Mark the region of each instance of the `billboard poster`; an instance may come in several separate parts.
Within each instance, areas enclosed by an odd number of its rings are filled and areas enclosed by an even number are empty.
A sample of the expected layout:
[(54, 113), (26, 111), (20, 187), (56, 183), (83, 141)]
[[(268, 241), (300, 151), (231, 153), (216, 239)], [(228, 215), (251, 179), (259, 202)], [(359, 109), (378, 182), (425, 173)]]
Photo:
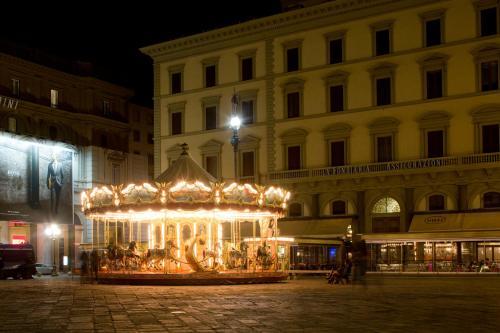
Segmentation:
[(11, 135), (7, 133), (0, 133), (0, 220), (9, 221), (22, 221), (23, 222), (73, 224), (73, 187), (72, 172), (73, 150), (66, 145), (53, 142), (36, 141), (32, 139)]

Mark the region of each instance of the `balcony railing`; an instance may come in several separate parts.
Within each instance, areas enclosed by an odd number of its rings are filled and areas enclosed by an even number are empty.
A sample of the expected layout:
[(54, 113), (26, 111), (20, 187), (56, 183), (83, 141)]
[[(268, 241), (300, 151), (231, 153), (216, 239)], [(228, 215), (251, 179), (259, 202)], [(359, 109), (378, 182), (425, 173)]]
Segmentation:
[(395, 161), (379, 163), (362, 164), (333, 167), (315, 168), (310, 169), (292, 170), (274, 172), (269, 174), (269, 181), (279, 181), (291, 179), (316, 178), (339, 176), (344, 176), (383, 173), (395, 173), (403, 171), (407, 171), (427, 169), (436, 169), (452, 167), (459, 168), (466, 166), (480, 165), (500, 162), (500, 153), (488, 153), (486, 154), (481, 154), (435, 158), (412, 160)]

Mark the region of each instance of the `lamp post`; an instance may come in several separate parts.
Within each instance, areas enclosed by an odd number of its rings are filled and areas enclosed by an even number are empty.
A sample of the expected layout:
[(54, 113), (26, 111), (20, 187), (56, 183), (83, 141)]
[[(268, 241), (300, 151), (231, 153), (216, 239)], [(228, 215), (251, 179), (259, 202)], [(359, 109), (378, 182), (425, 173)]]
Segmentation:
[(52, 224), (46, 228), (45, 231), (46, 236), (50, 237), (52, 241), (53, 264), (52, 275), (52, 276), (56, 276), (58, 275), (57, 271), (56, 260), (56, 245), (55, 247), (57, 236), (61, 235), (61, 231), (59, 227), (55, 224)]
[(233, 131), (233, 135), (231, 139), (231, 143), (233, 147), (234, 157), (234, 173), (235, 181), (237, 182), (239, 181), (238, 172), (238, 160), (237, 156), (239, 143), (239, 138), (238, 134), (241, 124), (241, 119), (239, 118), (237, 109), (238, 107), (239, 99), (235, 92), (231, 100), (232, 104), (232, 110), (230, 122), (230, 127)]

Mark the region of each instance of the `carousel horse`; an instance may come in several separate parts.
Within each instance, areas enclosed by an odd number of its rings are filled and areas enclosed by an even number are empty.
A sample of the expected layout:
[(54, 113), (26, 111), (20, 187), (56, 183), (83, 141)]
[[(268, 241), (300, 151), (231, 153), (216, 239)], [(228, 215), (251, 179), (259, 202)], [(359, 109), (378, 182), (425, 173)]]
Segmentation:
[(156, 248), (154, 249), (148, 249), (145, 260), (148, 268), (152, 268), (156, 270), (161, 270), (162, 268), (162, 261), (168, 257), (168, 253), (167, 249), (160, 249)]
[(125, 262), (125, 250), (119, 246), (108, 244), (107, 248), (106, 249), (107, 261), (109, 264), (109, 268), (112, 270), (118, 270), (124, 266)]
[(272, 257), (271, 251), (270, 251), (267, 246), (265, 242), (263, 245), (259, 245), (258, 249), (257, 250), (256, 262), (264, 269), (269, 269), (273, 262)]
[(247, 255), (248, 245), (244, 242), (243, 241), (240, 245), (240, 250), (235, 249), (233, 248), (229, 251), (228, 256), (228, 260), (227, 264), (228, 268), (246, 268), (247, 266)]
[(124, 256), (125, 266), (130, 269), (133, 268), (139, 268), (141, 265), (141, 255), (137, 253), (137, 245), (135, 241), (131, 241), (129, 244), (128, 248), (124, 251)]

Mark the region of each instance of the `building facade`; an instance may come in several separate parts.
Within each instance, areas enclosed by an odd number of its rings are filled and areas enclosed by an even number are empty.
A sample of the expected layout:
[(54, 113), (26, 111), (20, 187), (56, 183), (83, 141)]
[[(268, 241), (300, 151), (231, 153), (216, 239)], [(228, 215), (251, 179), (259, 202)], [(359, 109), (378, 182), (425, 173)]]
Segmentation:
[[(145, 108), (131, 107), (129, 101), (133, 94), (130, 90), (92, 77), (76, 75), (51, 68), (4, 53), (0, 53), (0, 166), (0, 182), (2, 190), (0, 197), (0, 243), (31, 243), (36, 250), (37, 260), (49, 264), (56, 260), (62, 267), (66, 255), (68, 266), (76, 267), (75, 261), (80, 243), (85, 242), (86, 220), (80, 212), (80, 192), (97, 185), (114, 184), (148, 179), (148, 166), (147, 155), (129, 154), (129, 138), (133, 135), (128, 120), (129, 109), (133, 108), (146, 113)], [(62, 232), (57, 238), (57, 245), (52, 249), (52, 241), (45, 234), (45, 229), (52, 223), (58, 224)], [(149, 131), (140, 126), (142, 137)]]
[(194, 158), (218, 179), (233, 179), (233, 155), (230, 139), (232, 134), (227, 125), (231, 114), (231, 98), (235, 91), (239, 96), (239, 113), (243, 120), (238, 158), (240, 179), (250, 182), (275, 183), (288, 187), (294, 193), (288, 216), (280, 222), (281, 234), (295, 237), (298, 241), (291, 254), (293, 268), (321, 267), (330, 262), (335, 253), (331, 240), (345, 236), (349, 224), (355, 235), (361, 235), (370, 245), (371, 269), (442, 270), (460, 267), (478, 260), (500, 260), (500, 138), (499, 134), (500, 116), (498, 64), (500, 60), (499, 7), (497, 1), (467, 0), (438, 1), (416, 0), (393, 1), (389, 0), (355, 1), (337, 0), (147, 47), (141, 50), (153, 58), (155, 79), (154, 132), (155, 175), (166, 169), (179, 155), (178, 143), (189, 143)]

